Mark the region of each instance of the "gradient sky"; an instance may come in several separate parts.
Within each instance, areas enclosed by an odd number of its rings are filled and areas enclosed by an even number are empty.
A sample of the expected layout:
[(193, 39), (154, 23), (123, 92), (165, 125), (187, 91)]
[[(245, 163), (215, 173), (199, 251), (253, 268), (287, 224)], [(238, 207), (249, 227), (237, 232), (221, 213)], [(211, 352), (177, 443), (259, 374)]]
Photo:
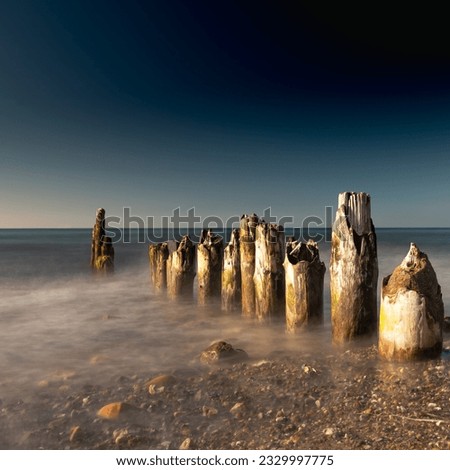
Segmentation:
[(295, 217), (297, 222), (309, 215), (324, 216), (325, 206), (335, 206), (339, 191), (368, 191), (372, 196), (372, 215), (376, 226), (450, 226), (450, 73), (449, 30), (443, 10), (390, 11), (370, 3), (372, 10), (339, 5), (298, 7), (299, 1), (79, 1), (6, 1), (0, 7), (0, 227), (91, 227), (97, 206), (105, 207), (108, 215), (121, 215), (123, 206), (130, 207), (133, 215), (161, 217), (180, 207), (182, 213), (194, 206), (199, 216), (216, 215), (223, 218), (272, 207), (273, 215)]

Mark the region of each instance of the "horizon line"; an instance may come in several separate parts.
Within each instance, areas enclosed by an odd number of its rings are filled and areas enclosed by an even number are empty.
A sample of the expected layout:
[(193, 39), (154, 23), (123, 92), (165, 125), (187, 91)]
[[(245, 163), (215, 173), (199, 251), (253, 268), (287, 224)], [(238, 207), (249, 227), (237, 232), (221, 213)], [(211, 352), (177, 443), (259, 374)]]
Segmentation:
[[(0, 230), (92, 230), (92, 226), (90, 227), (0, 227)], [(184, 227), (180, 228), (170, 227), (145, 227), (141, 228), (133, 227), (111, 227), (106, 230), (112, 231), (115, 230), (181, 230), (202, 230), (205, 228), (199, 227)], [(375, 230), (382, 229), (450, 229), (450, 226), (375, 226)], [(216, 227), (210, 229), (214, 231), (229, 230), (237, 227)], [(302, 227), (285, 227), (283, 228), (293, 230), (300, 229), (308, 229), (312, 230), (313, 228), (306, 226)], [(331, 230), (333, 227), (314, 227), (314, 230)]]

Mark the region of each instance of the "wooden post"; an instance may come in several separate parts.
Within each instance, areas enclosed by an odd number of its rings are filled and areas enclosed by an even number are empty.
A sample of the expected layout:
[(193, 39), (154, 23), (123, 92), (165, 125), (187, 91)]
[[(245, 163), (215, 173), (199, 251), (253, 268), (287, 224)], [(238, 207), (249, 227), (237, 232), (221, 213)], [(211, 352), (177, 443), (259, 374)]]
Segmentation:
[(240, 223), (240, 258), (241, 280), (242, 308), (242, 313), (244, 316), (255, 317), (255, 294), (254, 279), (253, 279), (255, 268), (255, 236), (256, 226), (259, 222), (259, 218), (256, 214), (248, 215), (244, 214), (241, 218)]
[(96, 210), (96, 221), (92, 231), (91, 254), (91, 259), (90, 263), (93, 270), (98, 272), (102, 272), (106, 273), (113, 272), (114, 268), (114, 250), (111, 238), (105, 236), (105, 211), (102, 207)]
[(148, 251), (149, 257), (151, 276), (151, 280), (153, 285), (157, 291), (163, 291), (167, 286), (167, 261), (169, 254), (168, 242), (162, 242), (164, 243), (151, 244)]
[(171, 298), (175, 298), (179, 296), (191, 296), (193, 293), (193, 282), (195, 275), (195, 245), (186, 234), (180, 242), (168, 242), (167, 274), (167, 283), (168, 293)]
[(330, 269), (331, 309), (332, 329), (334, 342), (341, 343), (362, 335), (371, 334), (376, 331), (377, 319), (377, 291), (378, 269), (376, 236), (370, 213), (370, 196), (365, 193), (354, 193), (346, 192), (340, 194), (338, 200), (338, 208), (332, 234), (332, 243)]
[(221, 279), (223, 256), (223, 240), (221, 236), (215, 235), (209, 230), (203, 230), (200, 242), (197, 247), (197, 269), (198, 291), (197, 295), (199, 304), (206, 304), (211, 298), (219, 298), (221, 293)]
[(394, 270), (392, 274), (383, 279), (381, 298), (379, 326), (379, 352), (384, 358), (398, 360), (431, 357), (438, 357), (442, 350), (442, 327), (444, 319), (444, 309), (440, 285), (438, 283), (435, 272), (425, 253), (421, 252), (417, 246), (412, 243), (409, 252), (401, 264)]
[(261, 222), (256, 227), (255, 254), (255, 270), (254, 274), (255, 296), (255, 309), (256, 317), (260, 320), (270, 319), (271, 317), (283, 315), (285, 311), (285, 296), (284, 273), (283, 263), (285, 251), (285, 238), (283, 226)]
[(222, 278), (222, 310), (231, 311), (238, 309), (241, 304), (241, 282), (240, 259), (240, 252), (239, 231), (235, 228), (231, 234), (231, 238), (224, 251)]
[(288, 332), (294, 332), (302, 327), (314, 324), (319, 324), (323, 323), (323, 298), (324, 276), (326, 268), (324, 263), (320, 261), (318, 245), (314, 241), (310, 240), (306, 243), (294, 241), (287, 243), (284, 264), (286, 288), (286, 327)]

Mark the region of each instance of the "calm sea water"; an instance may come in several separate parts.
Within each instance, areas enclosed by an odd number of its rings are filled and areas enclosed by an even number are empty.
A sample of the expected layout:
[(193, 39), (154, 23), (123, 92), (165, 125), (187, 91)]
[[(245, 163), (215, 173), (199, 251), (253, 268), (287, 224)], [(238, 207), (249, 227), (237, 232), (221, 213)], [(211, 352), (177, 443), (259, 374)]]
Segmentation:
[[(119, 242), (115, 243), (116, 259), (116, 272), (110, 279), (93, 277), (89, 269), (90, 249), (90, 230), (86, 229), (59, 230), (0, 230), (0, 397), (29, 390), (31, 385), (59, 374), (69, 374), (81, 382), (108, 382), (119, 375), (134, 373), (152, 374), (190, 365), (201, 350), (217, 339), (224, 339), (248, 351), (253, 358), (264, 357), (272, 351), (284, 351), (304, 357), (319, 349), (325, 352), (330, 348), (331, 337), (329, 317), (329, 272), (330, 243), (320, 242), (321, 256), (327, 267), (325, 282), (325, 326), (318, 331), (295, 336), (285, 335), (283, 324), (257, 325), (236, 315), (221, 313), (219, 304), (200, 309), (194, 301), (170, 302), (154, 292), (150, 286), (146, 243), (138, 243), (139, 235), (136, 231), (129, 234), (130, 243)], [(407, 253), (410, 242), (414, 242), (429, 256), (441, 284), (446, 312), (450, 311), (450, 229), (377, 229), (380, 279), (391, 272)]]

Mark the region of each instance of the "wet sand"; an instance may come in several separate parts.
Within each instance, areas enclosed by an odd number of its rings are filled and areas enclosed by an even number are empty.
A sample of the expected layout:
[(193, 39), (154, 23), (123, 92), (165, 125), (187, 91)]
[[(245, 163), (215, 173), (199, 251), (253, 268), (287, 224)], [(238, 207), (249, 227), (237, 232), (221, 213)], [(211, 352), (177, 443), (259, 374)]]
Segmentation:
[[(249, 359), (244, 362), (206, 366), (194, 361), (192, 367), (174, 370), (150, 370), (144, 375), (135, 375), (130, 365), (130, 375), (117, 375), (99, 386), (94, 379), (89, 383), (80, 383), (69, 370), (39, 381), (25, 393), (3, 399), (0, 404), (0, 448), (5, 449), (234, 449), (450, 449), (450, 336), (446, 334), (442, 359), (412, 363), (388, 363), (378, 358), (375, 344), (354, 345), (346, 349), (335, 348), (322, 354), (293, 355), (282, 351), (269, 353), (265, 358), (252, 359), (252, 352), (248, 351)], [(114, 420), (98, 417), (98, 411), (108, 403), (123, 403), (112, 410), (118, 415)], [(161, 374), (171, 374), (171, 379), (164, 379), (149, 388), (149, 380)]]

